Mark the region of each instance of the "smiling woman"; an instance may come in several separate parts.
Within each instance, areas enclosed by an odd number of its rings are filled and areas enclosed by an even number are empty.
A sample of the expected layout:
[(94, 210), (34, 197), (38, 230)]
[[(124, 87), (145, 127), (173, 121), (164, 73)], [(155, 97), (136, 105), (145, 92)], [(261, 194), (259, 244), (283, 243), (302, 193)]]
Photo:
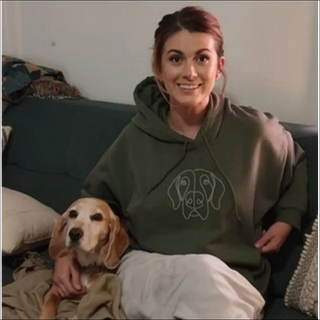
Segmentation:
[(163, 84), (171, 100), (171, 107), (182, 108), (196, 108), (202, 110), (206, 108), (209, 102), (210, 94), (214, 87), (215, 81), (224, 65), (224, 57), (218, 58), (215, 48), (215, 40), (210, 34), (202, 33), (191, 33), (183, 29), (169, 38), (164, 47), (163, 57), (161, 63), (161, 68), (158, 77)]
[[(214, 318), (227, 319), (255, 319), (261, 317), (270, 278), (270, 265), (265, 254), (278, 251), (292, 229), (299, 229), (301, 219), (307, 208), (307, 182), (305, 154), (275, 117), (249, 107), (233, 105), (226, 96), (214, 92), (216, 79), (223, 75), (225, 62), (222, 33), (216, 16), (197, 7), (188, 7), (164, 16), (154, 34), (153, 75), (140, 82), (133, 93), (138, 112), (113, 144), (105, 153), (85, 181), (81, 196), (104, 199), (122, 220), (130, 237), (130, 250), (122, 259), (117, 273), (122, 283), (121, 303), (129, 319), (179, 318), (184, 319)], [(55, 278), (64, 273), (70, 275), (62, 281), (55, 281), (63, 288), (73, 288), (77, 277), (70, 273), (72, 262), (61, 258), (55, 265)], [(266, 225), (266, 218), (273, 223)], [(276, 219), (270, 220), (271, 212)]]
[[(219, 77), (224, 66), (225, 60), (224, 56), (218, 58), (215, 41), (211, 34), (206, 33), (192, 32), (185, 30), (181, 30), (170, 37), (165, 43), (160, 67), (156, 67), (158, 80), (164, 87), (164, 92), (170, 97), (170, 110), (168, 114), (168, 122), (171, 128), (180, 133), (192, 139), (196, 136), (205, 116), (211, 93), (214, 87), (216, 79)], [(192, 124), (192, 131), (190, 126)]]
[(187, 7), (178, 12), (164, 17), (155, 33), (155, 40), (153, 60), (153, 71), (157, 82), (165, 98), (170, 105), (170, 110), (168, 114), (168, 123), (173, 130), (192, 139), (196, 137), (205, 116), (211, 93), (217, 80), (223, 72), (225, 61), (223, 46), (223, 38), (219, 23), (214, 16), (203, 10), (195, 10), (191, 7)]

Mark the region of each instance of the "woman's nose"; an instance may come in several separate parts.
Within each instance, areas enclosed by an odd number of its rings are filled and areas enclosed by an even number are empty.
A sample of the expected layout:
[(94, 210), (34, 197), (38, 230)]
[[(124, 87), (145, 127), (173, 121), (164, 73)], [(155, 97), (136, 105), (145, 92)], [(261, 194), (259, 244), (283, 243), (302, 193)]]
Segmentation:
[(193, 80), (197, 75), (197, 72), (195, 67), (193, 63), (191, 63), (185, 62), (183, 69), (183, 77), (189, 80)]

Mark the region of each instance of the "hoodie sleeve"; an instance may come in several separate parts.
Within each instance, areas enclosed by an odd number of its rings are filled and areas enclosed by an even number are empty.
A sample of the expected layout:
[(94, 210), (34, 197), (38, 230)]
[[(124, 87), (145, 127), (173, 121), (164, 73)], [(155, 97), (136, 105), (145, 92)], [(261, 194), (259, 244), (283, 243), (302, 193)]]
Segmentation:
[(282, 181), (282, 191), (276, 209), (276, 221), (286, 222), (296, 229), (300, 231), (302, 217), (307, 212), (307, 173), (305, 153), (298, 143), (294, 142), (289, 132), (287, 132), (287, 157), (284, 169), (284, 173)]
[(113, 210), (117, 213), (121, 213), (121, 206), (114, 192), (114, 181), (111, 173), (110, 162), (110, 149), (105, 152), (96, 165), (85, 180), (83, 187), (81, 191), (81, 197), (93, 197), (101, 199), (107, 202)]

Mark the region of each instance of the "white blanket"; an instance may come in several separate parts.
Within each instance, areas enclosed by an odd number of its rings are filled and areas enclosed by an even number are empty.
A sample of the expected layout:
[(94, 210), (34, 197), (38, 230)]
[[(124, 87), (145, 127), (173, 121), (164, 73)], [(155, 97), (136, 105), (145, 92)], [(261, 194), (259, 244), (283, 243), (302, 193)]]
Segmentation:
[(122, 284), (122, 295), (121, 302), (128, 319), (259, 319), (265, 302), (260, 293), (239, 273), (231, 269), (219, 259), (210, 255), (164, 255), (139, 251), (133, 251), (123, 257), (118, 273)]

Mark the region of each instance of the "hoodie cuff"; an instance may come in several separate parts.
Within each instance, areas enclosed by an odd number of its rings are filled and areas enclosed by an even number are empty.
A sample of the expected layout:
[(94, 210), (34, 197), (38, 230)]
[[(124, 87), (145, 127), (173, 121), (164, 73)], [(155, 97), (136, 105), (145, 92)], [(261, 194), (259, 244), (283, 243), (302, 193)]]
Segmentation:
[(289, 224), (299, 232), (301, 231), (301, 222), (303, 213), (292, 209), (284, 209), (279, 212), (278, 213), (276, 219), (277, 222), (284, 222)]

